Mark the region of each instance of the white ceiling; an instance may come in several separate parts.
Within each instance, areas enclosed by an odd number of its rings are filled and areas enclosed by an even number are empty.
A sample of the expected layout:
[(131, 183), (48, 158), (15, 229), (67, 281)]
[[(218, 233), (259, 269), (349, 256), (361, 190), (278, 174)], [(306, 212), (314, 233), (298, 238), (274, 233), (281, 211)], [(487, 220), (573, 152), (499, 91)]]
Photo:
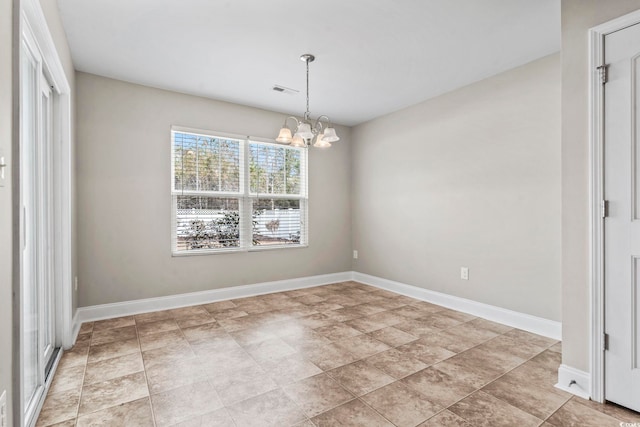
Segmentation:
[[(78, 70), (136, 83), (288, 113), (302, 115), (305, 107), (305, 67), (298, 57), (304, 53), (313, 53), (317, 60), (310, 64), (310, 109), (313, 117), (324, 113), (337, 123), (354, 125), (417, 103), (560, 50), (560, 0), (141, 0), (112, 0), (106, 1), (58, 0), (75, 65)], [(300, 90), (297, 94), (278, 93), (272, 90), (274, 84)]]

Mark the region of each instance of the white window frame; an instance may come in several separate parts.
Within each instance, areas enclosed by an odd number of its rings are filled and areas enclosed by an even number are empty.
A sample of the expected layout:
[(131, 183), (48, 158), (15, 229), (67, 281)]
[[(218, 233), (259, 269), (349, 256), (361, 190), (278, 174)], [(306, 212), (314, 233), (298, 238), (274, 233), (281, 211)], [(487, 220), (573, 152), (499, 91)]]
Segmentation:
[[(236, 253), (241, 252), (257, 252), (270, 250), (304, 248), (308, 247), (308, 150), (304, 148), (298, 148), (282, 145), (272, 139), (262, 138), (173, 125), (171, 129), (170, 138), (170, 158), (171, 172), (170, 176), (171, 210), (171, 254), (175, 257)], [(238, 192), (209, 191), (182, 191), (174, 188), (175, 178), (174, 133), (186, 133), (218, 138), (222, 138), (239, 141), (240, 151), (240, 186)], [(177, 250), (177, 213), (176, 196), (188, 195), (237, 199), (239, 208), (240, 220), (240, 246), (210, 249)], [(250, 143), (256, 143), (298, 150), (300, 154), (300, 194), (265, 194), (251, 193), (250, 178)], [(252, 213), (253, 201), (260, 199), (300, 200), (301, 228), (301, 238), (299, 244), (288, 244), (259, 246), (252, 243), (253, 233), (252, 215), (246, 212)]]

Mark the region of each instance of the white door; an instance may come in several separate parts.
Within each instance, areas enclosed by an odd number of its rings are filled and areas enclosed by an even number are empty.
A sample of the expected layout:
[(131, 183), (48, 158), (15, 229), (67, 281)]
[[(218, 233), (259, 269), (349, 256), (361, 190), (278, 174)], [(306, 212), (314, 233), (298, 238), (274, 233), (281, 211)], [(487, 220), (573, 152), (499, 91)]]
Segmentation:
[(604, 87), (604, 196), (608, 203), (608, 214), (604, 223), (605, 331), (608, 335), (608, 349), (605, 353), (605, 399), (640, 412), (640, 140), (640, 39), (640, 23), (605, 36), (605, 62), (607, 66), (608, 80)]
[(22, 400), (27, 426), (33, 420), (38, 403), (42, 397), (48, 370), (56, 353), (54, 282), (53, 255), (53, 201), (52, 168), (53, 118), (53, 94), (43, 68), (43, 62), (33, 38), (25, 33), (21, 44), (20, 129), (20, 182), (21, 214), (21, 312)]

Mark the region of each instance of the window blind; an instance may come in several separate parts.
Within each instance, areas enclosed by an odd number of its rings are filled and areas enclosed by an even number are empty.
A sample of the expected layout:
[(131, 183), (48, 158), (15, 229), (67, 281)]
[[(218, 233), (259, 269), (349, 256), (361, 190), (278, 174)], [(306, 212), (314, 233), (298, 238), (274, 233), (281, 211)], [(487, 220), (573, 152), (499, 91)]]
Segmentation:
[(307, 150), (264, 141), (230, 138), (206, 132), (195, 132), (172, 129), (172, 251), (177, 254), (217, 252), (298, 246), (307, 244)]

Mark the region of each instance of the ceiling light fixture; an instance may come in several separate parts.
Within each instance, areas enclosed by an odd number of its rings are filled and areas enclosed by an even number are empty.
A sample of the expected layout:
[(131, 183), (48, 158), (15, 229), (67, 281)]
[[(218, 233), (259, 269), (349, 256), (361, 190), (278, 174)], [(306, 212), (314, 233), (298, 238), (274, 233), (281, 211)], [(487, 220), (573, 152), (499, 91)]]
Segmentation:
[[(300, 58), (306, 65), (306, 111), (304, 114), (304, 119), (300, 121), (296, 117), (292, 116), (286, 118), (277, 138), (276, 141), (282, 143), (294, 146), (307, 148), (311, 145), (318, 148), (326, 148), (330, 147), (332, 142), (336, 142), (340, 139), (337, 135), (334, 127), (332, 127), (330, 120), (326, 115), (319, 116), (313, 125), (310, 118), (309, 103), (309, 63), (315, 60), (314, 54), (303, 54)], [(292, 130), (287, 125), (288, 119), (293, 119), (296, 123), (296, 130), (292, 136)], [(322, 122), (323, 118), (326, 122), (325, 126)]]

